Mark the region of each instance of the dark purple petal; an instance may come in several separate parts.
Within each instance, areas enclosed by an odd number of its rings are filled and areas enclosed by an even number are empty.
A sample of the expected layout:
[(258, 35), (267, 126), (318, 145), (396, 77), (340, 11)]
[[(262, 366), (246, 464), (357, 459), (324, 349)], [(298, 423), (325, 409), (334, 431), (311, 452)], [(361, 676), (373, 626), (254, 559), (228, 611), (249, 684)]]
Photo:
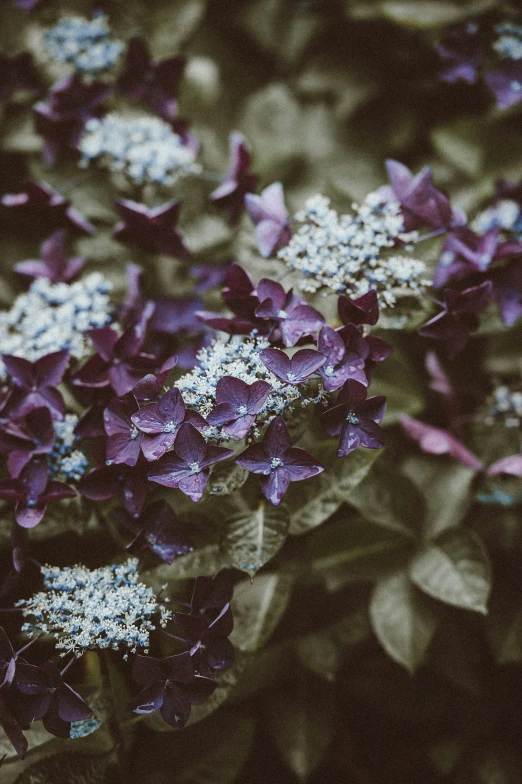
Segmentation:
[(128, 704), (128, 710), (133, 712), (139, 715), (144, 714), (150, 714), (160, 709), (163, 703), (165, 692), (165, 684), (162, 679), (151, 684), (143, 690), (137, 695), (131, 698)]
[(475, 455), (468, 450), (458, 439), (446, 431), (433, 427), (413, 418), (403, 415), (400, 420), (402, 426), (407, 434), (418, 443), (423, 451), (432, 454), (448, 454), (463, 465), (479, 470), (482, 468), (482, 464)]
[(170, 725), (176, 728), (180, 728), (184, 726), (188, 720), (191, 710), (190, 700), (185, 691), (175, 685), (170, 685), (165, 690), (162, 706), (160, 708), (160, 712), (164, 720)]
[(274, 469), (266, 476), (261, 476), (260, 481), (261, 488), (263, 493), (269, 502), (274, 506), (279, 506), (290, 484), (291, 480), (290, 474), (283, 469)]

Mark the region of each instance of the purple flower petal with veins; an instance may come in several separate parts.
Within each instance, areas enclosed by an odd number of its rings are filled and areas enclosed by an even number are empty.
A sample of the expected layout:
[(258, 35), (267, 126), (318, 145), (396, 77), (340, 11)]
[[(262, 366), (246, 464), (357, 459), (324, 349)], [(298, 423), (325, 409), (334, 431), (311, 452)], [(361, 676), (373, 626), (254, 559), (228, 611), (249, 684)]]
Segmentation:
[(4, 195), (0, 201), (3, 205), (12, 209), (15, 216), (22, 222), (23, 226), (32, 229), (36, 225), (37, 229), (44, 228), (46, 232), (57, 229), (64, 228), (90, 235), (95, 233), (95, 229), (80, 213), (70, 206), (70, 202), (48, 185), (28, 181), (24, 192)]
[(364, 324), (375, 325), (379, 317), (379, 309), (377, 293), (374, 289), (370, 289), (367, 293), (353, 300), (344, 295), (340, 295), (338, 301), (338, 310), (339, 316), (343, 324), (347, 326), (351, 324), (357, 326)]
[(316, 334), (324, 323), (324, 317), (316, 310), (307, 304), (305, 300), (293, 294), (292, 290), (285, 292), (284, 288), (277, 282), (267, 279), (263, 279), (258, 284), (257, 293), (260, 303), (255, 311), (255, 317), (262, 319), (273, 320), (279, 327), (284, 345), (288, 347), (294, 346), (300, 339), (306, 335)]
[(287, 426), (282, 417), (276, 416), (267, 428), (263, 442), (251, 445), (236, 459), (236, 463), (242, 467), (261, 476), (260, 482), (263, 493), (269, 502), (276, 507), (280, 504), (291, 482), (307, 479), (323, 471), (324, 467), (311, 455), (307, 451), (292, 446)]
[(188, 422), (201, 431), (207, 427), (207, 422), (201, 415), (194, 411), (187, 411), (181, 394), (177, 388), (172, 388), (163, 395), (158, 402), (151, 402), (144, 406), (137, 412), (132, 415), (132, 422), (143, 434), (141, 444), (144, 456), (149, 461), (154, 461), (160, 458), (174, 444), (180, 428), (184, 422)]
[(200, 500), (206, 487), (210, 473), (210, 466), (227, 458), (233, 454), (232, 450), (220, 447), (208, 445), (203, 437), (194, 426), (188, 423), (184, 423), (179, 430), (174, 446), (173, 452), (163, 455), (149, 471), (148, 476), (151, 481), (169, 487), (178, 488), (194, 501)]
[(182, 237), (175, 227), (179, 214), (179, 204), (176, 200), (151, 209), (144, 205), (130, 200), (121, 200), (116, 202), (116, 207), (122, 219), (116, 226), (113, 234), (114, 238), (124, 244), (136, 247), (148, 253), (167, 255), (177, 258), (186, 258), (189, 254)]
[(216, 386), (216, 405), (207, 418), (208, 424), (215, 426), (222, 426), (223, 432), (240, 439), (244, 438), (255, 421), (256, 416), (263, 407), (271, 390), (271, 385), (264, 381), (257, 381), (250, 385), (240, 379), (226, 376), (219, 380)]
[(275, 349), (270, 348), (261, 350), (260, 355), (263, 364), (280, 380), (294, 385), (305, 382), (319, 367), (325, 364), (326, 358), (322, 353), (309, 349), (304, 349), (297, 351), (290, 359), (281, 349)]
[(368, 387), (368, 381), (364, 372), (365, 360), (354, 352), (348, 352), (345, 344), (339, 333), (329, 327), (324, 326), (319, 334), (318, 343), (318, 351), (326, 357), (325, 363), (318, 369), (318, 373), (322, 377), (325, 390), (329, 392), (340, 388), (349, 377), (356, 380)]

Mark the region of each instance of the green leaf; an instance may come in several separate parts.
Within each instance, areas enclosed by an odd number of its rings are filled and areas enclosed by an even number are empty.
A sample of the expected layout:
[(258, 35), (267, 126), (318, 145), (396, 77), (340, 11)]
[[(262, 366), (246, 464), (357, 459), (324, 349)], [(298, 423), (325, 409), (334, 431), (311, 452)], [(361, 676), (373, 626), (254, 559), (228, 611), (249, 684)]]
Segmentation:
[(426, 601), (411, 582), (406, 572), (402, 570), (386, 577), (377, 583), (370, 604), (370, 616), (373, 629), (379, 641), (389, 656), (413, 674), (423, 660), (436, 628), (436, 619)]
[(14, 784), (104, 784), (106, 773), (110, 758), (108, 754), (95, 756), (82, 754), (57, 754), (40, 760), (26, 769), (16, 780)]
[(491, 587), (491, 576), (489, 560), (485, 549), (480, 539), (471, 531), (464, 529), (446, 531), (436, 540), (415, 556), (410, 566), (410, 576), (413, 582), (427, 594), (450, 605), (485, 614), (487, 613), (487, 603)]
[(234, 621), (234, 630), (229, 638), (235, 647), (243, 651), (254, 651), (263, 646), (277, 626), (286, 608), (290, 596), (293, 579), (288, 573), (272, 573), (259, 575), (253, 582), (245, 580), (235, 585), (232, 606)]
[(246, 481), (249, 475), (249, 471), (234, 463), (230, 464), (226, 464), (219, 466), (212, 471), (210, 483), (210, 495), (214, 495), (219, 496), (228, 495), (241, 488)]
[(472, 483), (477, 473), (474, 469), (435, 457), (420, 455), (416, 455), (403, 463), (403, 470), (406, 476), (412, 481), (423, 495), (426, 507), (426, 515), (424, 525), (424, 533), (427, 539), (433, 539), (447, 529), (458, 527), (464, 518), (473, 501), (471, 490)]
[(290, 535), (301, 535), (319, 526), (338, 509), (343, 501), (349, 500), (351, 493), (366, 476), (376, 459), (382, 454), (381, 450), (357, 449), (345, 458), (337, 458), (337, 445), (330, 442), (315, 451), (317, 458), (326, 467), (324, 472), (302, 483), (292, 485), (286, 496), (286, 502), (290, 510)]
[(267, 713), (268, 729), (281, 755), (288, 767), (300, 782), (305, 782), (313, 773), (321, 761), (332, 738), (333, 730), (333, 696), (323, 682), (315, 682), (308, 679), (298, 685), (283, 691), (279, 690), (270, 696), (266, 707)]
[(328, 681), (334, 680), (342, 658), (348, 649), (368, 639), (372, 635), (367, 611), (365, 609), (353, 612), (327, 629), (298, 638), (295, 642), (295, 650), (301, 662), (310, 670)]
[(354, 491), (348, 500), (350, 504), (357, 509), (363, 518), (391, 531), (414, 540), (422, 530), (424, 521), (425, 507), (423, 498), (411, 480), (400, 473), (394, 465), (380, 461), (366, 478)]
[(282, 546), (288, 533), (289, 523), (289, 512), (285, 505), (274, 507), (265, 501), (260, 501), (255, 508), (251, 508), (244, 500), (231, 515), (227, 517), (221, 541), (221, 551), (224, 559), (233, 567), (241, 570), (252, 576), (274, 556)]
[(175, 559), (172, 564), (163, 564), (140, 574), (143, 581), (158, 591), (164, 583), (174, 580), (194, 579), (199, 576), (212, 576), (222, 568), (227, 566), (217, 545), (210, 545), (196, 549), (192, 552)]

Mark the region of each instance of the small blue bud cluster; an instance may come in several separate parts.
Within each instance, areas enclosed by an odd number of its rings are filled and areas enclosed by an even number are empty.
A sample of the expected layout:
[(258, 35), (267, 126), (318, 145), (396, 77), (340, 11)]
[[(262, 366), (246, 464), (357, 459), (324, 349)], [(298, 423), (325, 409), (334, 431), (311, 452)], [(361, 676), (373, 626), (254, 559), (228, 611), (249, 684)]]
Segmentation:
[(46, 456), (51, 476), (59, 481), (67, 483), (79, 481), (88, 468), (88, 460), (84, 453), (75, 447), (80, 440), (74, 431), (79, 419), (73, 414), (66, 414), (62, 421), (53, 421), (56, 439), (52, 451)]
[(82, 17), (74, 16), (62, 18), (56, 25), (46, 31), (45, 38), (45, 47), (49, 55), (57, 62), (72, 65), (75, 71), (87, 76), (92, 77), (113, 67), (118, 60), (124, 48), (124, 44), (120, 41), (110, 39), (110, 30), (105, 16), (101, 14), (96, 16), (90, 21)]
[(500, 57), (505, 59), (516, 60), (522, 59), (522, 25), (515, 24), (510, 22), (506, 22), (496, 25), (495, 30), (499, 36), (493, 44), (493, 48)]

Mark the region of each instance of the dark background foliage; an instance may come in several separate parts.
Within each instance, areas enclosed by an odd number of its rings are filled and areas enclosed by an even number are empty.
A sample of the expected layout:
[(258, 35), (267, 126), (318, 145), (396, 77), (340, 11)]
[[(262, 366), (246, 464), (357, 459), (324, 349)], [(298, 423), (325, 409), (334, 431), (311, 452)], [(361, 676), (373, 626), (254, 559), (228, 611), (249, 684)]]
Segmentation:
[[(178, 732), (152, 719), (133, 723), (123, 712), (127, 696), (121, 683), (122, 736), (120, 773), (110, 769), (112, 741), (103, 729), (76, 746), (32, 730), (27, 734), (34, 750), (22, 764), (7, 744), (0, 779), (8, 784), (94, 784), (118, 780), (140, 784), (276, 784), (290, 781), (329, 784), (517, 784), (522, 781), (522, 566), (519, 480), (500, 486), (511, 498), (510, 505), (477, 502), (478, 474), (448, 458), (422, 454), (396, 424), (403, 412), (444, 427), (445, 407), (431, 388), (424, 363), (426, 345), (415, 333), (389, 332), (396, 353), (375, 375), (372, 393), (388, 395), (387, 446), (361, 485), (350, 480), (376, 456), (355, 454), (336, 464), (327, 444), (320, 447), (331, 472), (289, 491), (286, 508), (264, 511), (269, 564), (258, 573), (252, 586), (246, 575), (234, 595), (236, 665), (223, 675), (213, 698), (194, 711), (189, 726)], [(438, 80), (440, 65), (434, 46), (443, 29), (474, 10), (492, 18), (503, 10), (503, 2), (426, 0), (106, 0), (112, 27), (117, 37), (144, 36), (156, 59), (182, 53), (189, 59), (179, 105), (201, 141), (208, 169), (226, 171), (229, 133), (238, 129), (249, 139), (261, 187), (281, 179), (291, 212), (310, 194), (325, 193), (342, 209), (385, 182), (384, 159), (394, 156), (414, 170), (431, 164), (436, 182), (471, 216), (491, 197), (497, 179), (519, 180), (522, 175), (520, 107), (499, 112), (484, 86), (448, 85)], [(88, 270), (101, 269), (123, 294), (125, 262), (144, 259), (110, 238), (116, 218), (109, 181), (96, 171), (84, 179), (73, 160), (48, 168), (41, 161), (41, 138), (34, 131), (30, 99), (4, 104), (0, 152), (0, 192), (17, 192), (26, 177), (47, 181), (67, 196), (99, 230), (95, 236), (77, 239), (73, 250), (88, 257)], [(471, 416), (478, 411), (494, 375), (520, 375), (520, 326), (504, 332), (493, 316), (450, 370)], [(195, 261), (237, 259), (258, 279), (274, 268), (255, 253), (248, 219), (234, 236), (220, 215), (202, 210), (204, 195), (196, 189), (184, 197), (180, 225)], [(57, 514), (38, 532), (40, 561), (106, 563), (114, 544), (89, 536), (74, 514), (64, 519)], [(90, 13), (89, 0), (49, 0), (28, 17), (3, 0), (0, 16), (0, 43), (9, 55), (37, 45), (39, 30), (66, 11)], [(19, 289), (12, 271), (16, 261), (37, 257), (42, 233), (19, 228), (5, 209), (0, 214), (0, 300), (8, 307)], [(153, 586), (215, 572), (222, 559), (217, 543), (208, 542), (194, 553), (149, 571)], [(194, 284), (184, 263), (158, 256), (146, 269), (147, 292), (166, 295), (190, 294)], [(468, 441), (486, 463), (514, 452), (502, 431), (493, 432), (471, 426)], [(427, 263), (436, 260), (439, 245), (426, 250)], [(116, 664), (110, 677), (120, 678)]]

